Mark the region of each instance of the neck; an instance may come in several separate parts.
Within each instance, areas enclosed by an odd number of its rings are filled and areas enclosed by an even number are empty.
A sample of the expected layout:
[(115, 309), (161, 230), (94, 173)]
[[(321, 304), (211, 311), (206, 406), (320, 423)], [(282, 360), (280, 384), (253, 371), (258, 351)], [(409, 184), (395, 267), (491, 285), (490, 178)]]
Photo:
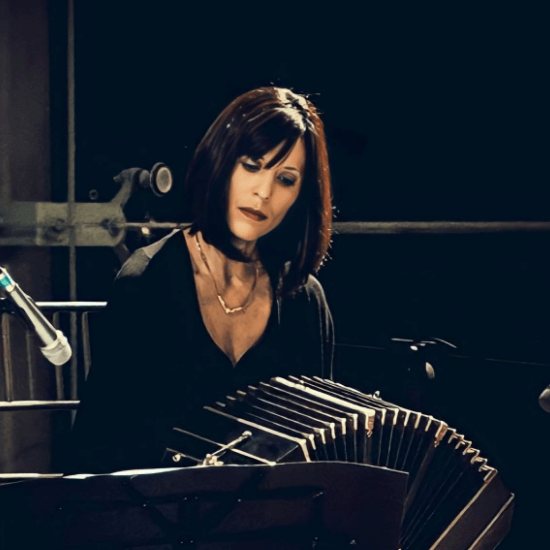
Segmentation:
[[(231, 240), (231, 244), (238, 250), (250, 261), (257, 261), (258, 257), (256, 246), (257, 241), (247, 241), (240, 239), (234, 236)], [(243, 262), (236, 262), (239, 263)]]
[(245, 241), (235, 238), (232, 243), (245, 257), (251, 258), (251, 262), (242, 262), (233, 260), (229, 258), (221, 251), (212, 245), (205, 242), (200, 231), (199, 231), (196, 236), (203, 251), (206, 257), (211, 270), (219, 282), (223, 281), (226, 287), (238, 281), (248, 282), (250, 278), (255, 276), (255, 271), (256, 267), (254, 262), (257, 254), (256, 247), (256, 242)]

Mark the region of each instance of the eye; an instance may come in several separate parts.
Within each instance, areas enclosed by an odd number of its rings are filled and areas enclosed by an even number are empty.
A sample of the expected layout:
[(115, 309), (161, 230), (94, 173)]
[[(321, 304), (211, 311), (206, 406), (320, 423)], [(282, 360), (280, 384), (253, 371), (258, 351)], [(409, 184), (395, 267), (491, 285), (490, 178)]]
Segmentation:
[(250, 172), (258, 172), (261, 168), (261, 166), (252, 162), (249, 160), (241, 160), (241, 164), (245, 169), (246, 170)]
[(296, 179), (292, 176), (291, 176), (283, 174), (278, 177), (278, 178), (281, 183), (286, 186), (291, 187), (295, 185), (296, 181)]

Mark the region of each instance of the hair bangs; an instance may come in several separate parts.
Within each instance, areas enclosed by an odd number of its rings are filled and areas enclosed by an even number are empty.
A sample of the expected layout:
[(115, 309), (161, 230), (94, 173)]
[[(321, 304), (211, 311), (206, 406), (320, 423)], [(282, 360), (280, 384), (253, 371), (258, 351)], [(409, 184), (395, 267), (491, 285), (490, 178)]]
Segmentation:
[(263, 157), (278, 146), (283, 145), (270, 162), (267, 168), (273, 167), (286, 157), (300, 137), (304, 134), (305, 126), (301, 120), (297, 120), (293, 113), (286, 109), (274, 109), (250, 118), (247, 125), (249, 131), (244, 134), (239, 145), (239, 156), (245, 155), (256, 160)]

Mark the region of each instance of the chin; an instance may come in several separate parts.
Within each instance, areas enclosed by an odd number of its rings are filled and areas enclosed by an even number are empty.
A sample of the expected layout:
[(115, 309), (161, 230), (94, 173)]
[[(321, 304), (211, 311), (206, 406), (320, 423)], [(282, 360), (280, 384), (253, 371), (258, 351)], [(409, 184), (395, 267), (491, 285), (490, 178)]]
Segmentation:
[(242, 241), (254, 242), (255, 241), (271, 232), (274, 228), (273, 227), (265, 228), (264, 227), (263, 231), (259, 228), (252, 227), (251, 225), (245, 222), (237, 221), (239, 222), (229, 223), (229, 230), (235, 238), (239, 239)]
[(252, 242), (257, 241), (261, 237), (267, 233), (251, 227), (250, 224), (238, 222), (236, 223), (229, 224), (229, 229), (233, 236), (238, 239), (243, 241)]

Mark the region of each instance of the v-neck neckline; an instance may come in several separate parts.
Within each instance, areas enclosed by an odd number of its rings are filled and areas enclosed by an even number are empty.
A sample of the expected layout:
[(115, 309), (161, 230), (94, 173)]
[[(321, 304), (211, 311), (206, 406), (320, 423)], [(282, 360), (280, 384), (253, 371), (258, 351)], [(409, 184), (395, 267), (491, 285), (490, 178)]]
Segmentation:
[(206, 325), (200, 305), (195, 277), (193, 270), (193, 265), (191, 255), (186, 238), (184, 234), (184, 230), (180, 230), (180, 234), (181, 244), (185, 251), (185, 255), (188, 262), (187, 266), (189, 270), (190, 280), (190, 285), (193, 295), (193, 306), (199, 318), (203, 333), (219, 353), (221, 353), (230, 364), (233, 370), (240, 366), (245, 358), (253, 349), (258, 347), (265, 339), (272, 328), (275, 309), (279, 307), (279, 303), (274, 292), (267, 324), (263, 332), (257, 340), (240, 356), (238, 360), (234, 363), (227, 353), (219, 346), (212, 336)]

